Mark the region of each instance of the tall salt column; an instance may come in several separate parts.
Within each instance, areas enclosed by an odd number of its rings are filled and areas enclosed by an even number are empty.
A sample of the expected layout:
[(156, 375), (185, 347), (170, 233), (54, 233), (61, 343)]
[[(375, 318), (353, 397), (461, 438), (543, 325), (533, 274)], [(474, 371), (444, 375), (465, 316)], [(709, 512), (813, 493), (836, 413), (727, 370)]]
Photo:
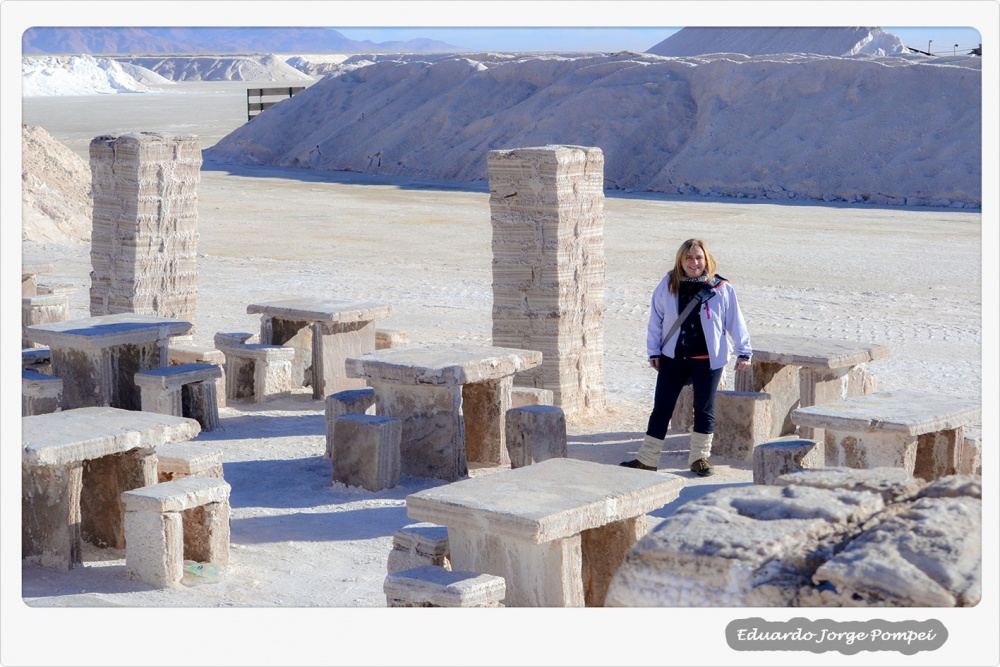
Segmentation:
[(600, 148), (555, 145), (540, 147), (490, 151), (487, 157), (489, 178), (493, 260), (493, 345), (542, 351), (542, 366), (515, 375), (515, 384), (552, 390), (554, 403), (568, 413), (583, 409), (597, 409), (605, 406), (603, 352), (603, 305), (605, 284), (603, 167), (604, 155)]
[(190, 135), (173, 136), (150, 132), (98, 136), (90, 144), (93, 201), (92, 262), (90, 301), (91, 316), (128, 312), (166, 317), (194, 322), (197, 293), (196, 250), (198, 237), (197, 190), (202, 160), (198, 138)]

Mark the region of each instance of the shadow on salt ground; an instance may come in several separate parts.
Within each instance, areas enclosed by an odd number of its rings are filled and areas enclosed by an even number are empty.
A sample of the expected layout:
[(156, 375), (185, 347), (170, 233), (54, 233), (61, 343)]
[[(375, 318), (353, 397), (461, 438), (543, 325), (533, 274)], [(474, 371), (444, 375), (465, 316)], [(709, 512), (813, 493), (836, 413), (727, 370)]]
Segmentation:
[(278, 436), (321, 435), (326, 436), (325, 414), (280, 415), (266, 414), (257, 415), (246, 414), (238, 416), (220, 418), (220, 425), (218, 429), (207, 432), (202, 432), (193, 440), (200, 441), (226, 440), (232, 441), (256, 439), (270, 435)]
[(405, 505), (391, 507), (376, 507), (327, 512), (298, 512), (276, 516), (252, 517), (231, 520), (231, 543), (236, 544), (255, 544), (289, 542), (327, 542), (360, 540), (391, 536), (401, 528), (415, 522), (407, 517)]
[(332, 462), (321, 455), (302, 458), (235, 461), (223, 463), (224, 478), (231, 485), (230, 506), (234, 509), (252, 507), (285, 509), (313, 507), (367, 501), (404, 501), (407, 496), (418, 491), (448, 483), (444, 480), (401, 476), (398, 486), (374, 492), (358, 487), (350, 487), (332, 480)]
[[(103, 599), (101, 595), (108, 595), (141, 592), (160, 591), (158, 587), (126, 576), (126, 564), (121, 560), (113, 564), (90, 563), (85, 561), (84, 566), (65, 571), (56, 570), (27, 565), (22, 565), (22, 598), (46, 598), (45, 606), (121, 606), (116, 603)], [(44, 606), (33, 601), (31, 606)]]
[(307, 507), (357, 500), (358, 496), (347, 496), (342, 493), (336, 493), (332, 486), (332, 469), (330, 461), (321, 456), (302, 458), (223, 462), (224, 479), (231, 485), (230, 506), (234, 509), (248, 507), (286, 508)]

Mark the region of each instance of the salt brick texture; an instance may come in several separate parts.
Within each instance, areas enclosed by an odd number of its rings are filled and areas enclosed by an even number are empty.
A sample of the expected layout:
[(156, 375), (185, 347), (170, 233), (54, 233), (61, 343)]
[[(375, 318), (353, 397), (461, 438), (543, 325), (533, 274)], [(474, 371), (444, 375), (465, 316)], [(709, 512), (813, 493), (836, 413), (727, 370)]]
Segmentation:
[(90, 311), (92, 316), (129, 312), (155, 315), (193, 321), (196, 312), (197, 290), (196, 254), (198, 238), (197, 188), (200, 181), (201, 153), (198, 137), (190, 135), (168, 135), (151, 132), (99, 135), (90, 143), (93, 201), (93, 229), (91, 237), (91, 271)]
[(570, 413), (583, 409), (600, 409), (605, 403), (603, 356), (603, 307), (606, 266), (604, 251), (604, 197), (603, 190), (604, 156), (600, 148), (569, 146), (548, 146), (490, 151), (487, 158), (489, 172), (493, 262), (493, 345), (542, 351), (544, 363), (514, 379), (518, 385), (551, 389), (555, 404)]

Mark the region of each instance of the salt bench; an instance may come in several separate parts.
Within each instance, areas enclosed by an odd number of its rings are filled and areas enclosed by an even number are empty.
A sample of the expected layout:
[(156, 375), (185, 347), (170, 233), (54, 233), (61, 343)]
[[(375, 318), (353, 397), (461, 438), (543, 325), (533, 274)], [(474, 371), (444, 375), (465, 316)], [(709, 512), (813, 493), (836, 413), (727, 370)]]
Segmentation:
[(75, 290), (68, 288), (57, 288), (49, 290), (40, 287), (33, 295), (22, 295), (21, 301), (22, 309), (21, 317), (22, 325), (22, 348), (28, 348), (34, 345), (26, 334), (26, 328), (32, 325), (61, 322), (69, 319), (69, 293)]
[(121, 492), (157, 483), (157, 446), (194, 438), (201, 431), (197, 421), (180, 417), (106, 407), (88, 407), (22, 418), (22, 558), (38, 565), (68, 570), (82, 562), (82, 540), (100, 547), (124, 548), (124, 513), (120, 500)]
[(504, 607), (505, 582), (502, 577), (471, 572), (449, 570), (438, 566), (427, 565), (386, 575), (383, 587), (388, 607)]
[(226, 406), (226, 388), (224, 368), (225, 364), (225, 356), (222, 351), (213, 347), (209, 347), (186, 344), (169, 344), (168, 349), (168, 365), (178, 365), (195, 363), (200, 364), (213, 364), (223, 369), (222, 376), (216, 380), (217, 407), (222, 408)]
[(795, 436), (788, 436), (756, 446), (753, 451), (753, 480), (754, 484), (769, 485), (774, 484), (778, 477), (798, 470), (819, 468), (825, 465), (823, 445), (812, 440), (802, 439)]
[(508, 410), (505, 416), (505, 433), (506, 443), (512, 468), (516, 468), (553, 458), (567, 456), (567, 443), (566, 424), (564, 412), (561, 408), (549, 405), (531, 405)]
[(225, 567), (229, 563), (230, 515), (230, 485), (222, 479), (193, 476), (167, 482), (154, 484), (122, 493), (121, 499), (125, 509), (125, 534), (126, 572), (130, 576), (155, 586), (167, 586), (178, 584), (183, 576), (184, 559), (212, 563), (218, 567)]
[(790, 415), (795, 424), (824, 430), (825, 465), (857, 468), (898, 467), (915, 476), (930, 481), (939, 477), (956, 474), (961, 465), (962, 451), (965, 445), (964, 427), (981, 417), (981, 407), (978, 403), (957, 397), (911, 391), (875, 392), (838, 401), (796, 409)]
[(390, 417), (362, 414), (347, 414), (336, 418), (334, 425), (334, 442), (332, 454), (332, 479), (350, 486), (360, 486), (373, 492), (394, 487), (400, 482), (400, 459), (399, 448), (401, 429), (401, 420)]
[(409, 346), (409, 336), (407, 332), (399, 330), (379, 328), (375, 330), (375, 349), (378, 350)]
[(225, 356), (226, 400), (251, 400), (256, 403), (262, 403), (274, 397), (288, 396), (291, 392), (293, 363), (296, 356), (296, 350), (290, 347), (243, 342), (254, 338), (254, 334), (244, 333), (218, 333), (215, 337), (215, 345)]
[(223, 478), (222, 450), (208, 448), (203, 445), (188, 443), (177, 443), (158, 446), (157, 451), (157, 474), (158, 482), (165, 482), (189, 476), (202, 476), (218, 478)]
[(395, 533), (393, 539), (393, 548), (388, 555), (387, 572), (392, 573), (425, 565), (432, 565), (451, 569), (449, 557), (449, 549), (447, 527), (426, 523), (422, 523), (404, 527)]
[(511, 390), (511, 409), (534, 405), (553, 405), (554, 401), (554, 392), (550, 389), (530, 387), (513, 386)]
[(46, 374), (51, 374), (51, 352), (49, 348), (45, 347), (22, 348), (21, 359), (22, 357), (22, 370), (32, 370)]
[(22, 370), (22, 417), (55, 412), (60, 409), (60, 405), (63, 388), (63, 382), (61, 378), (31, 370)]
[(326, 444), (325, 458), (332, 458), (334, 447), (334, 428), (336, 418), (348, 414), (362, 414), (375, 415), (375, 394), (373, 388), (364, 388), (362, 389), (346, 390), (332, 394), (325, 399), (325, 422)]
[(22, 263), (22, 285), (21, 292), (22, 296), (33, 296), (39, 293), (38, 288), (37, 276), (40, 274), (49, 274), (54, 271), (54, 267), (51, 263), (45, 262), (30, 261)]
[(196, 419), (205, 432), (216, 430), (219, 426), (217, 391), (216, 381), (222, 377), (222, 370), (218, 365), (190, 363), (168, 366), (136, 373), (134, 377), (135, 384), (140, 388), (142, 410)]

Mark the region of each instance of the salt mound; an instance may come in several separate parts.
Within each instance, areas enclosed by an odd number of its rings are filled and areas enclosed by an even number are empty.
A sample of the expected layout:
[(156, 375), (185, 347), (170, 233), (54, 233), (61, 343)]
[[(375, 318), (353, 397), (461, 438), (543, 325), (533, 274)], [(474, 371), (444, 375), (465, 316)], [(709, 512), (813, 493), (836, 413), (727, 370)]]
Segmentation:
[(760, 28), (750, 29), (739, 27), (689, 27), (680, 30), (661, 42), (648, 49), (647, 53), (671, 57), (680, 57), (719, 53), (734, 53), (752, 56), (772, 54), (804, 53), (833, 56), (874, 55), (894, 55), (908, 52), (897, 36), (884, 32), (881, 28), (841, 27)]
[(38, 242), (89, 242), (92, 228), (91, 168), (88, 164), (67, 147), (57, 141), (41, 127), (22, 125), (22, 240)]
[(242, 55), (170, 56), (116, 57), (117, 62), (145, 68), (171, 81), (312, 81), (313, 77), (286, 63), (284, 59), (271, 54)]
[(96, 58), (88, 55), (82, 56), (60, 56), (28, 57), (22, 58), (22, 93), (24, 97), (132, 93), (152, 92), (155, 88), (139, 80), (127, 71), (115, 59), (103, 57)]
[(203, 152), (206, 162), (275, 165), (469, 182), (485, 180), (487, 151), (553, 144), (596, 146), (604, 151), (606, 188), (704, 196), (977, 208), (981, 206), (981, 59), (969, 56), (944, 59), (873, 56), (838, 57), (803, 54), (768, 56), (727, 55), (674, 58), (625, 52), (605, 55), (497, 58), (469, 53), (434, 60), (386, 59), (325, 78), (260, 114)]

